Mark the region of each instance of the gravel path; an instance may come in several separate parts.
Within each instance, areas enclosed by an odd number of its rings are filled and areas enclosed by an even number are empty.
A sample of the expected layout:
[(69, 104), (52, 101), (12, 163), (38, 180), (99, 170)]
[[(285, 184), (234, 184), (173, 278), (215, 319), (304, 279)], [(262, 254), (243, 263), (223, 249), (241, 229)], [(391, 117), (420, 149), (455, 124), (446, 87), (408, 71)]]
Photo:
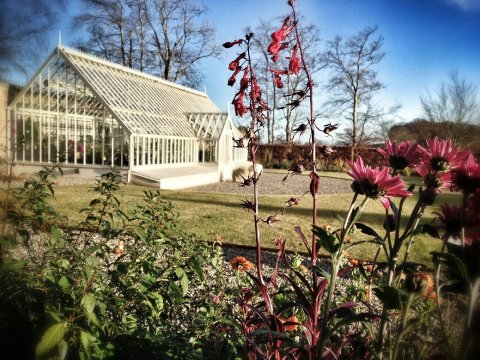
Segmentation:
[[(261, 175), (259, 183), (259, 192), (263, 195), (300, 195), (309, 190), (310, 178), (304, 175), (294, 175), (283, 182), (284, 174), (270, 173), (266, 172)], [(351, 192), (351, 180), (340, 179), (329, 177), (320, 177), (320, 183), (319, 194), (326, 194), (347, 193)], [(222, 182), (218, 183), (193, 187), (184, 190), (190, 191), (203, 192), (237, 193), (242, 194), (246, 192), (245, 188), (234, 182)]]

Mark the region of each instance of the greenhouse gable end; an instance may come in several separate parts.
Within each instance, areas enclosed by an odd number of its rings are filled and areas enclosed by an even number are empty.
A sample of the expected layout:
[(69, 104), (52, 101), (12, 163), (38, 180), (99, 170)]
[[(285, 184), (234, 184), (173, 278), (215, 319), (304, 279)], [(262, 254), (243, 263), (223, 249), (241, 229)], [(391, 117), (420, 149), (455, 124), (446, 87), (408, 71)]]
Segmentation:
[[(233, 138), (241, 137), (229, 114), (222, 112), (204, 93), (59, 45), (23, 89), (10, 104), (7, 110), (7, 120), (9, 124), (9, 143), (18, 165), (36, 166), (59, 163), (65, 168), (104, 170), (113, 166), (128, 172), (128, 179), (156, 183), (164, 188), (168, 188), (165, 178), (176, 178), (172, 186), (178, 188), (230, 178), (233, 167), (247, 159), (246, 149), (234, 147)], [(189, 174), (191, 179), (183, 185), (179, 174)]]

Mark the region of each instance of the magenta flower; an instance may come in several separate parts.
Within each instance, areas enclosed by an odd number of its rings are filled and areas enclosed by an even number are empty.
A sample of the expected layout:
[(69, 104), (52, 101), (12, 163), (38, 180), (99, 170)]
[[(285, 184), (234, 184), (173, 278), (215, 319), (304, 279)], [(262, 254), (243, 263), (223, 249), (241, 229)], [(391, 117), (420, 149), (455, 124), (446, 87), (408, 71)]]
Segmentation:
[(444, 232), (442, 237), (444, 241), (448, 241), (453, 243), (457, 243), (461, 241), (462, 226), (464, 229), (465, 245), (471, 245), (472, 241), (479, 239), (479, 233), (474, 231), (471, 227), (475, 224), (475, 220), (469, 212), (465, 212), (465, 217), (462, 222), (462, 207), (445, 203), (441, 205), (441, 212), (434, 212), (441, 224), (437, 227)]
[(409, 141), (404, 141), (398, 144), (395, 140), (393, 142), (389, 139), (387, 139), (386, 146), (386, 150), (380, 148), (376, 150), (386, 158), (386, 163), (395, 171), (400, 171), (406, 168), (415, 166), (419, 163), (420, 159), (417, 149), (417, 144), (413, 144)]
[(423, 179), (426, 187), (434, 189), (436, 193), (440, 193), (444, 190), (448, 190), (451, 186), (451, 172), (438, 172), (433, 170), (431, 162), (424, 162), (416, 167), (416, 170)]
[(480, 165), (473, 155), (474, 154), (470, 154), (466, 161), (461, 162), (456, 168), (451, 171), (451, 191), (461, 191), (467, 194), (471, 194), (480, 189)]
[(426, 140), (426, 149), (418, 144), (418, 149), (422, 162), (426, 163), (430, 163), (430, 166), (433, 172), (446, 171), (457, 166), (469, 155), (469, 151), (463, 151), (459, 148), (454, 148), (451, 140), (441, 140), (436, 137), (433, 140), (429, 139)]
[(480, 189), (479, 189), (469, 196), (467, 200), (466, 211), (472, 214), (472, 218), (476, 218), (475, 224), (476, 223), (478, 228), (479, 225), (480, 227)]
[(359, 155), (356, 161), (354, 162), (347, 161), (352, 170), (347, 173), (355, 180), (352, 184), (352, 189), (357, 193), (373, 199), (381, 198), (380, 199), (385, 208), (389, 208), (389, 202), (388, 198), (393, 197), (404, 197), (412, 195), (407, 191), (403, 180), (398, 176), (391, 176), (388, 172), (387, 168), (380, 169), (377, 167), (373, 168), (369, 166), (365, 166), (361, 157)]

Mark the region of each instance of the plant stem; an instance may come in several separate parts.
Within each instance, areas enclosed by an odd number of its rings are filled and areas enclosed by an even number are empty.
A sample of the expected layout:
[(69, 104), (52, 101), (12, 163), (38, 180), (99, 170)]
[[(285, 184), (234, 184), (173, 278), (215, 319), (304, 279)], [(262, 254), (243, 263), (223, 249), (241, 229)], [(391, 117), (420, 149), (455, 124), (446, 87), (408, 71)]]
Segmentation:
[[(250, 106), (251, 122), (249, 131), (252, 135), (248, 134), (249, 138), (249, 150), (251, 157), (253, 169), (253, 203), (254, 207), (253, 211), (256, 246), (256, 259), (257, 275), (262, 287), (265, 284), (263, 279), (261, 265), (261, 237), (259, 225), (260, 218), (259, 215), (259, 205), (258, 182), (260, 174), (258, 174), (256, 164), (256, 148), (257, 150), (256, 139), (254, 133), (256, 121), (256, 108), (253, 98), (250, 102)], [(250, 76), (249, 80), (251, 89), (252, 88), (254, 75), (251, 61), (250, 46), (250, 40), (247, 40), (247, 60)]]
[(405, 330), (408, 317), (408, 313), (410, 309), (415, 294), (412, 292), (413, 293), (409, 293), (406, 303), (406, 304), (403, 310), (401, 322), (399, 330), (398, 330), (396, 338), (394, 343), (392, 360), (396, 360), (398, 356), (399, 345), (401, 340), (405, 333)]
[(423, 214), (425, 207), (423, 206), (421, 206), (414, 224), (410, 235), (409, 238), (404, 256), (403, 262), (405, 263), (407, 261), (412, 243), (414, 238), (414, 232), (417, 227), (420, 220), (423, 215)]
[[(321, 330), (322, 337), (320, 345), (320, 351), (319, 355), (323, 354), (327, 339), (325, 336), (327, 330), (329, 313), (332, 305), (334, 292), (340, 264), (343, 257), (343, 246), (347, 235), (358, 218), (361, 214), (369, 198), (365, 197), (356, 212), (354, 217), (350, 220), (349, 220), (354, 208), (355, 201), (352, 202), (343, 226), (344, 229), (341, 234), (339, 248), (336, 253), (331, 255), (332, 263), (332, 272), (329, 284), (328, 285), (328, 292), (325, 307), (323, 313), (322, 327)], [(354, 199), (356, 199), (358, 194), (355, 192)]]
[[(441, 287), (439, 283), (440, 275), (441, 263), (439, 262), (435, 269), (435, 285), (436, 303), (436, 307), (439, 319), (440, 326), (444, 343), (449, 357), (450, 359), (454, 359), (455, 357), (453, 353), (452, 349), (446, 329), (445, 323), (442, 315), (441, 308), (441, 301), (440, 303), (441, 296), (440, 289)], [(442, 252), (444, 251), (445, 245), (442, 248)]]

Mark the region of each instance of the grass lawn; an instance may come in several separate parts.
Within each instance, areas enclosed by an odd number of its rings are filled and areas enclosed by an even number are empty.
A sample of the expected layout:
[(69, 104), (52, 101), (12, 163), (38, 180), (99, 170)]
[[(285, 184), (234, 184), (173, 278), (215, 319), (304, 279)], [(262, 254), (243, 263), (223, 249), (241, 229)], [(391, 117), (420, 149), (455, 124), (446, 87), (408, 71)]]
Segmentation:
[[(241, 204), (246, 196), (237, 194), (208, 193), (162, 190), (164, 197), (172, 202), (179, 215), (179, 226), (185, 230), (195, 234), (199, 240), (214, 240), (217, 235), (221, 236), (225, 243), (248, 245), (254, 245), (252, 213), (242, 208)], [(295, 225), (300, 225), (307, 237), (310, 231), (311, 217), (310, 211), (311, 201), (309, 197), (305, 196), (299, 206), (287, 209), (283, 215), (278, 215), (279, 222), (275, 223), (273, 228), (261, 223), (262, 242), (266, 248), (275, 248), (273, 240), (279, 237), (287, 239), (288, 248), (295, 251), (303, 251), (303, 245), (293, 229)], [(86, 206), (94, 195), (88, 186), (65, 186), (56, 188), (55, 192), (57, 209), (69, 219), (69, 223), (74, 224), (83, 218), (83, 214), (79, 215), (77, 211)], [(335, 227), (339, 225), (333, 214), (335, 212), (344, 215), (352, 198), (352, 194), (319, 195), (318, 206), (318, 225), (329, 224)], [(416, 238), (414, 246), (411, 251), (410, 260), (431, 265), (429, 252), (440, 249), (441, 241), (422, 235)], [(365, 223), (372, 227), (382, 234), (382, 227), (384, 210), (379, 201), (370, 200), (360, 221)], [(284, 196), (261, 196), (260, 203), (260, 215), (264, 219), (282, 209), (285, 202), (288, 198)], [(133, 204), (141, 202), (144, 190), (153, 188), (145, 188), (127, 184), (123, 189), (123, 203), (126, 209)], [(371, 259), (375, 253), (377, 247), (369, 244), (352, 248), (349, 252), (355, 257), (366, 259)], [(426, 213), (421, 223), (431, 222), (433, 218), (432, 213), (438, 207), (431, 207)], [(457, 201), (458, 196), (454, 194), (446, 194), (441, 196), (440, 203), (446, 201)], [(405, 213), (412, 209), (415, 199), (408, 199), (405, 206)], [(355, 234), (354, 240), (361, 238), (361, 234)]]

